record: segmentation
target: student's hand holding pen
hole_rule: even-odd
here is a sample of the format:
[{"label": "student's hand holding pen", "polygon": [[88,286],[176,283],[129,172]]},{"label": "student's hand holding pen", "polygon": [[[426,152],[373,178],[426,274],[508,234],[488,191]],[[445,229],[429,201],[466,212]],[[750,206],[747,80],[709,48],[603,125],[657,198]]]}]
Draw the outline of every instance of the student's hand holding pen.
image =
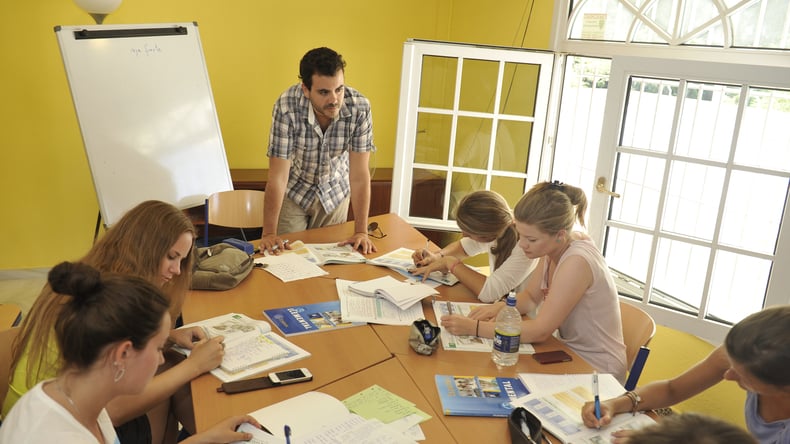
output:
[{"label": "student's hand holding pen", "polygon": [[230,417],[218,423],[206,431],[191,436],[180,442],[188,444],[229,443],[239,441],[249,441],[254,437],[251,433],[235,431],[242,423],[249,423],[258,428],[262,428],[259,422],[249,415],[239,415]]},{"label": "student's hand holding pen", "polygon": [[434,253],[429,250],[430,241],[428,239],[426,242],[425,248],[421,249],[414,250],[412,257],[415,266],[422,267],[427,265],[443,257],[441,252]]},{"label": "student's hand holding pen", "polygon": [[269,234],[262,236],[259,248],[261,253],[267,253],[277,255],[282,251],[291,249],[288,240],[284,240],[279,236],[275,234]]},{"label": "student's hand holding pen", "polygon": [[189,356],[185,362],[192,364],[198,375],[207,372],[216,368],[221,364],[224,354],[224,336],[215,336],[217,337],[208,338],[193,344],[192,350]]},{"label": "student's hand holding pen", "polygon": [[581,415],[585,426],[592,428],[599,428],[605,426],[611,422],[614,410],[610,400],[600,401],[600,420],[597,418],[595,405],[595,401],[588,401],[583,405]]}]

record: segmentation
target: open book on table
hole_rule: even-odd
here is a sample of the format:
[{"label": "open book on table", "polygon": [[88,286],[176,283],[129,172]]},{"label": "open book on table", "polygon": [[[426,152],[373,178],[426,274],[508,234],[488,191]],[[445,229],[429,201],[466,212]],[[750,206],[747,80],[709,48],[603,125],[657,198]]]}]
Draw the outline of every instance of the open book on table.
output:
[{"label": "open book on table", "polygon": [[473,376],[435,375],[435,382],[445,416],[472,416],[507,417],[514,407],[513,401],[530,393],[519,378],[515,378],[488,376]]},{"label": "open book on table", "polygon": [[[442,329],[440,335],[442,346],[444,350],[460,351],[468,351],[491,352],[493,345],[493,339],[479,337],[474,335],[464,336],[456,336],[447,331],[447,329]],[[487,305],[483,303],[472,303],[445,301],[434,301],[433,305],[437,323],[438,324],[442,316],[449,314],[450,307],[452,309],[452,313],[467,316],[476,307]],[[521,343],[519,349],[519,354],[531,354],[535,353],[535,349],[531,344],[525,343]]]},{"label": "open book on table", "polygon": [[382,298],[391,302],[402,309],[406,309],[419,302],[426,297],[439,294],[434,288],[420,282],[410,281],[400,281],[390,276],[384,276],[384,277],[352,283],[349,287],[352,292],[365,296]]},{"label": "open book on table", "polygon": [[[414,250],[402,247],[375,258],[366,260],[368,264],[387,267],[413,280],[421,280],[422,276],[413,275],[409,270],[415,269],[415,266],[412,257]],[[459,282],[457,278],[453,274],[436,271],[429,274],[428,279],[437,283],[450,286],[454,285]]]},{"label": "open book on table", "polygon": [[[584,425],[581,416],[581,409],[585,402],[593,400],[592,383],[592,374],[574,374],[558,375],[527,373],[519,373],[519,377],[531,393],[516,400],[514,405],[523,407],[540,419],[542,427],[564,443],[596,443],[609,442],[611,433],[623,429],[638,429],[656,422],[644,413],[631,414],[627,413],[614,416],[611,423],[600,429],[589,428]],[[621,395],[625,390],[612,374],[598,374],[600,399],[607,399]]]},{"label": "open book on table", "polygon": [[[271,325],[264,321],[252,319],[242,314],[231,313],[185,325],[181,328],[199,326],[209,337],[224,336],[225,354],[219,367],[210,372],[223,382],[229,382],[255,375],[283,365],[291,363],[310,356],[308,352],[271,331]],[[174,349],[189,356],[190,350],[175,346]]]},{"label": "open book on table", "polygon": [[329,395],[319,392],[308,392],[249,413],[270,433],[260,430],[249,424],[243,424],[237,431],[253,433],[253,440],[237,443],[270,444],[285,444],[284,429],[287,424],[291,431],[290,443],[295,444],[343,444],[347,443],[364,444],[411,444],[417,442],[408,437],[407,430],[426,418],[413,414],[398,421],[387,424],[377,419],[366,419],[352,412],[346,404]]},{"label": "open book on table", "polygon": [[390,301],[380,298],[373,298],[353,292],[348,288],[355,282],[336,278],[336,285],[343,319],[350,322],[363,322],[390,325],[411,325],[414,321],[426,318],[421,304],[415,304],[406,309],[401,309]]},{"label": "open book on table", "polygon": [[365,263],[367,258],[357,251],[350,245],[338,246],[337,242],[331,243],[320,243],[306,244],[300,240],[289,243],[290,250],[286,249],[281,253],[292,253],[303,257],[309,261],[317,265],[338,264],[346,264]]}]

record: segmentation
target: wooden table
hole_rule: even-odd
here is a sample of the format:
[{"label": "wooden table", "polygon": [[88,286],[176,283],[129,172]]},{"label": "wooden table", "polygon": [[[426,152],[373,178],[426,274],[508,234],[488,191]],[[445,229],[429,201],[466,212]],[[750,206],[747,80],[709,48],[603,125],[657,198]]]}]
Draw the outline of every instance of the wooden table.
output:
[{"label": "wooden table", "polygon": [[[191,382],[196,423],[199,430],[203,430],[229,415],[246,413],[311,390],[320,391],[343,399],[372,385],[377,384],[415,403],[421,409],[432,415],[432,419],[420,424],[429,442],[449,443],[508,442],[506,421],[502,418],[444,417],[434,381],[435,374],[466,375],[515,376],[519,372],[575,373],[593,371],[589,365],[554,338],[535,346],[537,350],[564,348],[575,358],[571,362],[545,366],[538,364],[528,355],[523,355],[515,367],[498,372],[488,353],[436,350],[432,356],[417,355],[408,345],[409,326],[366,325],[332,331],[290,336],[289,340],[312,353],[311,357],[293,364],[309,368],[314,376],[314,381],[276,388],[231,395],[215,392],[221,382],[208,373]],[[205,291],[191,291],[183,308],[184,321],[188,323],[231,312],[243,313],[255,319],[264,319],[263,309],[336,300],[337,294],[334,279],[365,280],[387,275],[400,276],[387,268],[362,264],[325,266],[329,276],[284,283],[263,270],[253,270],[249,277],[234,289],[219,292]],[[387,237],[373,240],[379,251],[368,256],[375,257],[401,247],[416,249],[425,248],[426,238],[396,215],[390,214],[373,217]],[[311,243],[333,242],[345,239],[353,235],[353,222],[291,234],[286,238]],[[466,302],[477,302],[474,295],[461,284],[450,287],[440,286],[438,299]],[[430,297],[422,302],[426,318],[435,321]]]}]

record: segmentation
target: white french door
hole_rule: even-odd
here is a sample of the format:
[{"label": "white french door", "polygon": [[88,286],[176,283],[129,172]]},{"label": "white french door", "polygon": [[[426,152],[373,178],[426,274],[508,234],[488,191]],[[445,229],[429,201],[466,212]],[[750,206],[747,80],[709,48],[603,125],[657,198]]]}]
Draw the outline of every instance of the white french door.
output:
[{"label": "white french door", "polygon": [[731,324],[768,305],[790,302],[787,290],[790,286],[790,251],[788,191],[790,173],[790,69],[631,57],[615,57],[612,62],[595,179],[605,186],[591,195],[590,230],[618,281],[621,294],[639,301],[659,323],[671,325],[715,342],[722,339]]}]

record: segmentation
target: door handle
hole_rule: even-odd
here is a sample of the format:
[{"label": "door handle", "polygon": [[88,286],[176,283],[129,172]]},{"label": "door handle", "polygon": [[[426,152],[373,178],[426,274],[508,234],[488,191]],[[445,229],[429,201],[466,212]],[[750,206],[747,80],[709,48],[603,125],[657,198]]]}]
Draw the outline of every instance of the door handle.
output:
[{"label": "door handle", "polygon": [[596,191],[607,195],[615,198],[619,198],[622,196],[621,195],[608,190],[605,185],[606,181],[605,177],[602,176],[597,179],[596,184]]}]

